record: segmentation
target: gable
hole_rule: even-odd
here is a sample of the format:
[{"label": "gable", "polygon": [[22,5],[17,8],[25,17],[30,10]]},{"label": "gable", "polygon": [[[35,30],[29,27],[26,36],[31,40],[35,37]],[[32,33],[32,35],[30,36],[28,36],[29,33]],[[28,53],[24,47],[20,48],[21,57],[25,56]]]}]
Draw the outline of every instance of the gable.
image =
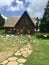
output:
[{"label": "gable", "polygon": [[23,24],[23,23],[27,25],[31,25],[30,24],[35,27],[35,26],[32,20],[26,11],[25,11],[21,17],[20,18],[16,25],[18,24],[19,25],[22,23],[21,27]]},{"label": "gable", "polygon": [[31,17],[30,19],[30,17],[26,11],[25,11],[21,17],[8,17],[4,25],[4,27],[15,27],[15,24],[16,26],[19,21],[20,23],[20,20],[27,20],[31,21],[31,22],[33,25],[34,27],[35,25],[34,26],[35,19]]}]

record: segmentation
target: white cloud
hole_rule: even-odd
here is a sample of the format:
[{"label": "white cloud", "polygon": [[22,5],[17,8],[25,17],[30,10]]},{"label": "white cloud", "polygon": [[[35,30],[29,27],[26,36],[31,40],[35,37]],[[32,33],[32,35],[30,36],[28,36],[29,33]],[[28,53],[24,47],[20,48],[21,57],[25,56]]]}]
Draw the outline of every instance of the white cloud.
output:
[{"label": "white cloud", "polygon": [[30,3],[30,4],[28,8],[27,7],[27,11],[33,16],[35,17],[39,16],[37,17],[42,17],[44,10],[46,4],[48,0],[27,0],[25,1]]},{"label": "white cloud", "polygon": [[0,8],[4,6],[10,6],[11,4],[14,0],[0,0]]},{"label": "white cloud", "polygon": [[26,3],[32,1],[30,0],[25,0]]},{"label": "white cloud", "polygon": [[19,11],[19,8],[15,6],[16,7],[11,6],[6,10],[9,11],[13,11],[11,12]]},{"label": "white cloud", "polygon": [[17,0],[16,0],[17,6],[18,8],[23,9],[24,9],[24,5],[23,1]]},{"label": "white cloud", "polygon": [[48,0],[25,0],[26,3],[30,2],[28,3],[30,3],[28,7],[27,8],[25,7],[25,3],[23,1],[19,0],[15,0],[16,4],[16,6],[13,6],[11,5],[14,0],[0,0],[0,12],[1,10],[4,6],[7,6],[7,9],[5,10],[13,12],[23,10],[25,10],[25,8],[30,14],[31,15],[34,17],[38,17],[36,16],[41,17],[42,17],[44,10],[46,4]]},{"label": "white cloud", "polygon": [[17,5],[15,7],[11,5],[14,0],[0,0],[0,10],[5,6],[8,8],[5,10],[9,11],[16,12],[14,11],[24,10],[25,6],[24,8],[24,4],[23,1],[17,0],[15,0],[15,1]]},{"label": "white cloud", "polygon": [[6,10],[9,11],[15,11],[16,9],[16,7],[11,6]]},{"label": "white cloud", "polygon": [[21,10],[24,10],[25,6],[24,8],[24,4],[23,1],[16,0],[16,2],[17,6],[13,7],[15,6],[9,6],[7,10],[8,11],[12,11],[13,12]]}]

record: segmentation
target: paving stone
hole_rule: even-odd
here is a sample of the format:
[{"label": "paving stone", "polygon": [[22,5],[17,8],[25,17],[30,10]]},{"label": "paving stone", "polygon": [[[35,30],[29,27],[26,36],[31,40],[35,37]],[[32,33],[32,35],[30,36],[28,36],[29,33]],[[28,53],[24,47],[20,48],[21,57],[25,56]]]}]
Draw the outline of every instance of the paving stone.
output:
[{"label": "paving stone", "polygon": [[32,50],[27,50],[27,53],[30,54],[32,53]]},{"label": "paving stone", "polygon": [[31,45],[27,45],[28,48],[31,48]]},{"label": "paving stone", "polygon": [[21,55],[20,51],[18,51],[13,55],[17,56],[21,56]]},{"label": "paving stone", "polygon": [[[6,64],[9,65],[24,65],[22,64],[26,62],[26,59],[25,58],[21,58],[17,59],[17,58],[13,56],[14,57],[9,57],[8,60],[4,60],[6,61],[1,62],[1,64],[6,65]],[[27,57],[32,53],[31,46],[29,43],[27,46],[26,44],[26,46],[22,48],[13,55],[17,56],[21,56],[22,54],[23,57]],[[8,63],[8,61],[9,61],[9,62]]]},{"label": "paving stone", "polygon": [[26,51],[29,49],[26,47],[25,50]]},{"label": "paving stone", "polygon": [[10,61],[14,61],[18,59],[15,57],[9,57],[8,60]]},{"label": "paving stone", "polygon": [[6,60],[0,63],[1,64],[6,65],[4,64],[8,63],[8,60]]},{"label": "paving stone", "polygon": [[23,57],[28,57],[30,55],[28,54],[22,54]]},{"label": "paving stone", "polygon": [[27,54],[27,51],[23,51],[23,54]]},{"label": "paving stone", "polygon": [[23,58],[19,58],[17,61],[20,63],[25,63],[26,61],[27,60]]},{"label": "paving stone", "polygon": [[9,61],[7,65],[18,65],[18,62],[14,61],[11,61],[10,63]]},{"label": "paving stone", "polygon": [[27,53],[28,48],[27,51],[25,48],[22,52],[21,50],[22,55],[23,53]]},{"label": "paving stone", "polygon": [[24,49],[25,48],[21,48],[20,51],[23,51]]},{"label": "paving stone", "polygon": [[28,53],[25,51],[21,51],[21,55],[22,54]]}]

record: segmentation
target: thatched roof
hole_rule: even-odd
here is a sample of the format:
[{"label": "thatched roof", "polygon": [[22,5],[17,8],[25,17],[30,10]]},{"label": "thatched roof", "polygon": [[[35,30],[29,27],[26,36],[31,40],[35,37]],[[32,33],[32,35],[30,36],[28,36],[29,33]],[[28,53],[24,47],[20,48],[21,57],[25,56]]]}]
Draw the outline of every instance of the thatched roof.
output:
[{"label": "thatched roof", "polygon": [[31,17],[31,19],[34,24],[35,26],[37,21],[35,18]]},{"label": "thatched roof", "polygon": [[18,21],[20,18],[21,17],[8,17],[6,21],[5,19],[5,22],[4,27],[15,27],[15,25]]},{"label": "thatched roof", "polygon": [[[21,17],[8,17],[6,21],[5,19],[5,22],[4,27],[15,27],[15,26],[20,18]],[[31,19],[35,26],[35,24],[36,20],[34,19],[36,18],[31,17]]]}]

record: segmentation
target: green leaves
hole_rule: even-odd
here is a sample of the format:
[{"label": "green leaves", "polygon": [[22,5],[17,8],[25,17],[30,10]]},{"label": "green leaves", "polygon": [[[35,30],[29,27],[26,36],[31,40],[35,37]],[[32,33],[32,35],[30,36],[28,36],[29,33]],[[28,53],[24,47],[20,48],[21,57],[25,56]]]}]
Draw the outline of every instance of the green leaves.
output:
[{"label": "green leaves", "polygon": [[45,33],[49,32],[49,0],[47,4],[48,5],[46,5],[44,14],[42,20],[41,18],[40,30],[42,32],[47,32]]},{"label": "green leaves", "polygon": [[6,20],[2,18],[1,13],[0,16],[0,29],[3,28],[5,21]]}]

